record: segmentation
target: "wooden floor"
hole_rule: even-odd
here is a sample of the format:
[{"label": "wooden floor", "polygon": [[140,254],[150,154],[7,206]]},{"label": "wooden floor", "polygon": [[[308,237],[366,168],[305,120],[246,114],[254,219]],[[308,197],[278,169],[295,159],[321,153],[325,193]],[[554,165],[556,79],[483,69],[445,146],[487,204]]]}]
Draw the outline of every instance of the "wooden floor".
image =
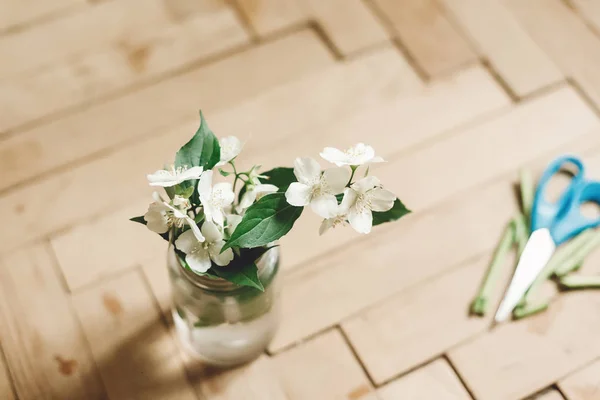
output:
[{"label": "wooden floor", "polygon": [[[600,0],[188,0],[0,0],[0,399],[363,400],[517,400],[531,397],[546,400],[600,400],[600,293],[592,292],[560,295],[545,314],[490,329],[490,318],[471,318],[466,313],[504,226],[517,208],[513,187],[519,168],[528,166],[539,172],[555,155],[571,151],[583,156],[593,177],[600,177]],[[291,165],[295,156],[317,154],[326,144],[343,147],[364,140],[389,161],[374,172],[415,211],[400,223],[382,227],[366,238],[339,229],[318,239],[316,218],[305,215],[283,243],[285,284],[283,326],[264,358],[234,371],[218,372],[197,364],[180,352],[168,322],[169,294],[163,242],[126,219],[144,212],[150,199],[145,174],[158,168],[194,132],[200,107],[219,136],[234,134],[248,141],[242,159],[268,166]],[[600,272],[600,253],[586,263],[587,272]]]}]

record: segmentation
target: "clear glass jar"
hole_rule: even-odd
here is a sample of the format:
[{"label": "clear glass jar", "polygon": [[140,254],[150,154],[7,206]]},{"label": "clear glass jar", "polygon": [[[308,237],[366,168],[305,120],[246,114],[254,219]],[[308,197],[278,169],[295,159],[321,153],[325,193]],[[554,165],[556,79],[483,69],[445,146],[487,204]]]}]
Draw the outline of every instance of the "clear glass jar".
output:
[{"label": "clear glass jar", "polygon": [[279,247],[274,247],[262,256],[257,263],[260,279],[265,289],[264,293],[252,287],[239,286],[222,279],[198,275],[184,268],[177,258],[172,247],[168,252],[168,265],[172,291],[173,308],[172,313],[178,338],[185,350],[205,363],[220,366],[231,366],[252,360],[264,352],[274,335],[279,323],[279,288],[277,276],[279,267]]}]

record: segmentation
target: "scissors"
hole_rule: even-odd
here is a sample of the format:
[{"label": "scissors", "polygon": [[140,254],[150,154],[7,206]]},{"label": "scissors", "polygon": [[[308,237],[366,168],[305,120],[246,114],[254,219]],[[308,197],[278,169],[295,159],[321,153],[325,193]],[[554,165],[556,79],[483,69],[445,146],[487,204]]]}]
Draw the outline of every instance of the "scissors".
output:
[{"label": "scissors", "polygon": [[[584,174],[584,164],[575,156],[563,156],[552,161],[544,172],[541,178],[535,194],[531,212],[531,228],[532,232],[520,257],[514,275],[495,316],[495,322],[501,322],[507,319],[518,303],[552,256],[557,247],[586,229],[600,225],[600,218],[592,219],[582,215],[580,208],[585,202],[592,202],[600,205],[600,182],[586,180]],[[572,164],[577,168],[577,172],[556,203],[549,202],[545,196],[546,187],[551,179],[566,164]]]}]

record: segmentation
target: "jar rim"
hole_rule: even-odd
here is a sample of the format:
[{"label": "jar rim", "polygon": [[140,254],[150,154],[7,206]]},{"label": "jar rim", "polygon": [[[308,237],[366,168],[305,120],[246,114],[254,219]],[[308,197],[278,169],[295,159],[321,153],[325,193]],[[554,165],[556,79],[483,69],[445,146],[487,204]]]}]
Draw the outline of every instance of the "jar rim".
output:
[{"label": "jar rim", "polygon": [[[207,275],[200,275],[195,273],[184,267],[175,252],[173,248],[169,249],[170,256],[173,256],[180,271],[193,285],[201,289],[210,291],[227,292],[232,292],[241,289],[247,288],[247,286],[239,285],[221,278]],[[274,251],[278,261],[280,253],[279,246],[275,246],[265,252],[256,262],[259,277],[268,264],[264,262],[267,256],[271,256]],[[275,264],[279,264],[277,260]]]}]

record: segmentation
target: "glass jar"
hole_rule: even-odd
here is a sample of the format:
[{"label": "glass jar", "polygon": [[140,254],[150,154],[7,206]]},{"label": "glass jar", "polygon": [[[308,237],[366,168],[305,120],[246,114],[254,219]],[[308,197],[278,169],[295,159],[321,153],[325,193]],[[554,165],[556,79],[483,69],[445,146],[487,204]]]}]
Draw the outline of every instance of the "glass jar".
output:
[{"label": "glass jar", "polygon": [[279,286],[276,278],[279,267],[279,247],[275,247],[266,252],[257,263],[260,279],[264,287],[264,292],[251,287],[237,285],[222,279],[198,275],[182,267],[172,247],[168,252],[168,265],[172,291],[173,308],[172,313],[178,338],[185,350],[195,357],[208,364],[225,367],[243,363],[252,360],[264,352],[274,335],[279,323]]}]

